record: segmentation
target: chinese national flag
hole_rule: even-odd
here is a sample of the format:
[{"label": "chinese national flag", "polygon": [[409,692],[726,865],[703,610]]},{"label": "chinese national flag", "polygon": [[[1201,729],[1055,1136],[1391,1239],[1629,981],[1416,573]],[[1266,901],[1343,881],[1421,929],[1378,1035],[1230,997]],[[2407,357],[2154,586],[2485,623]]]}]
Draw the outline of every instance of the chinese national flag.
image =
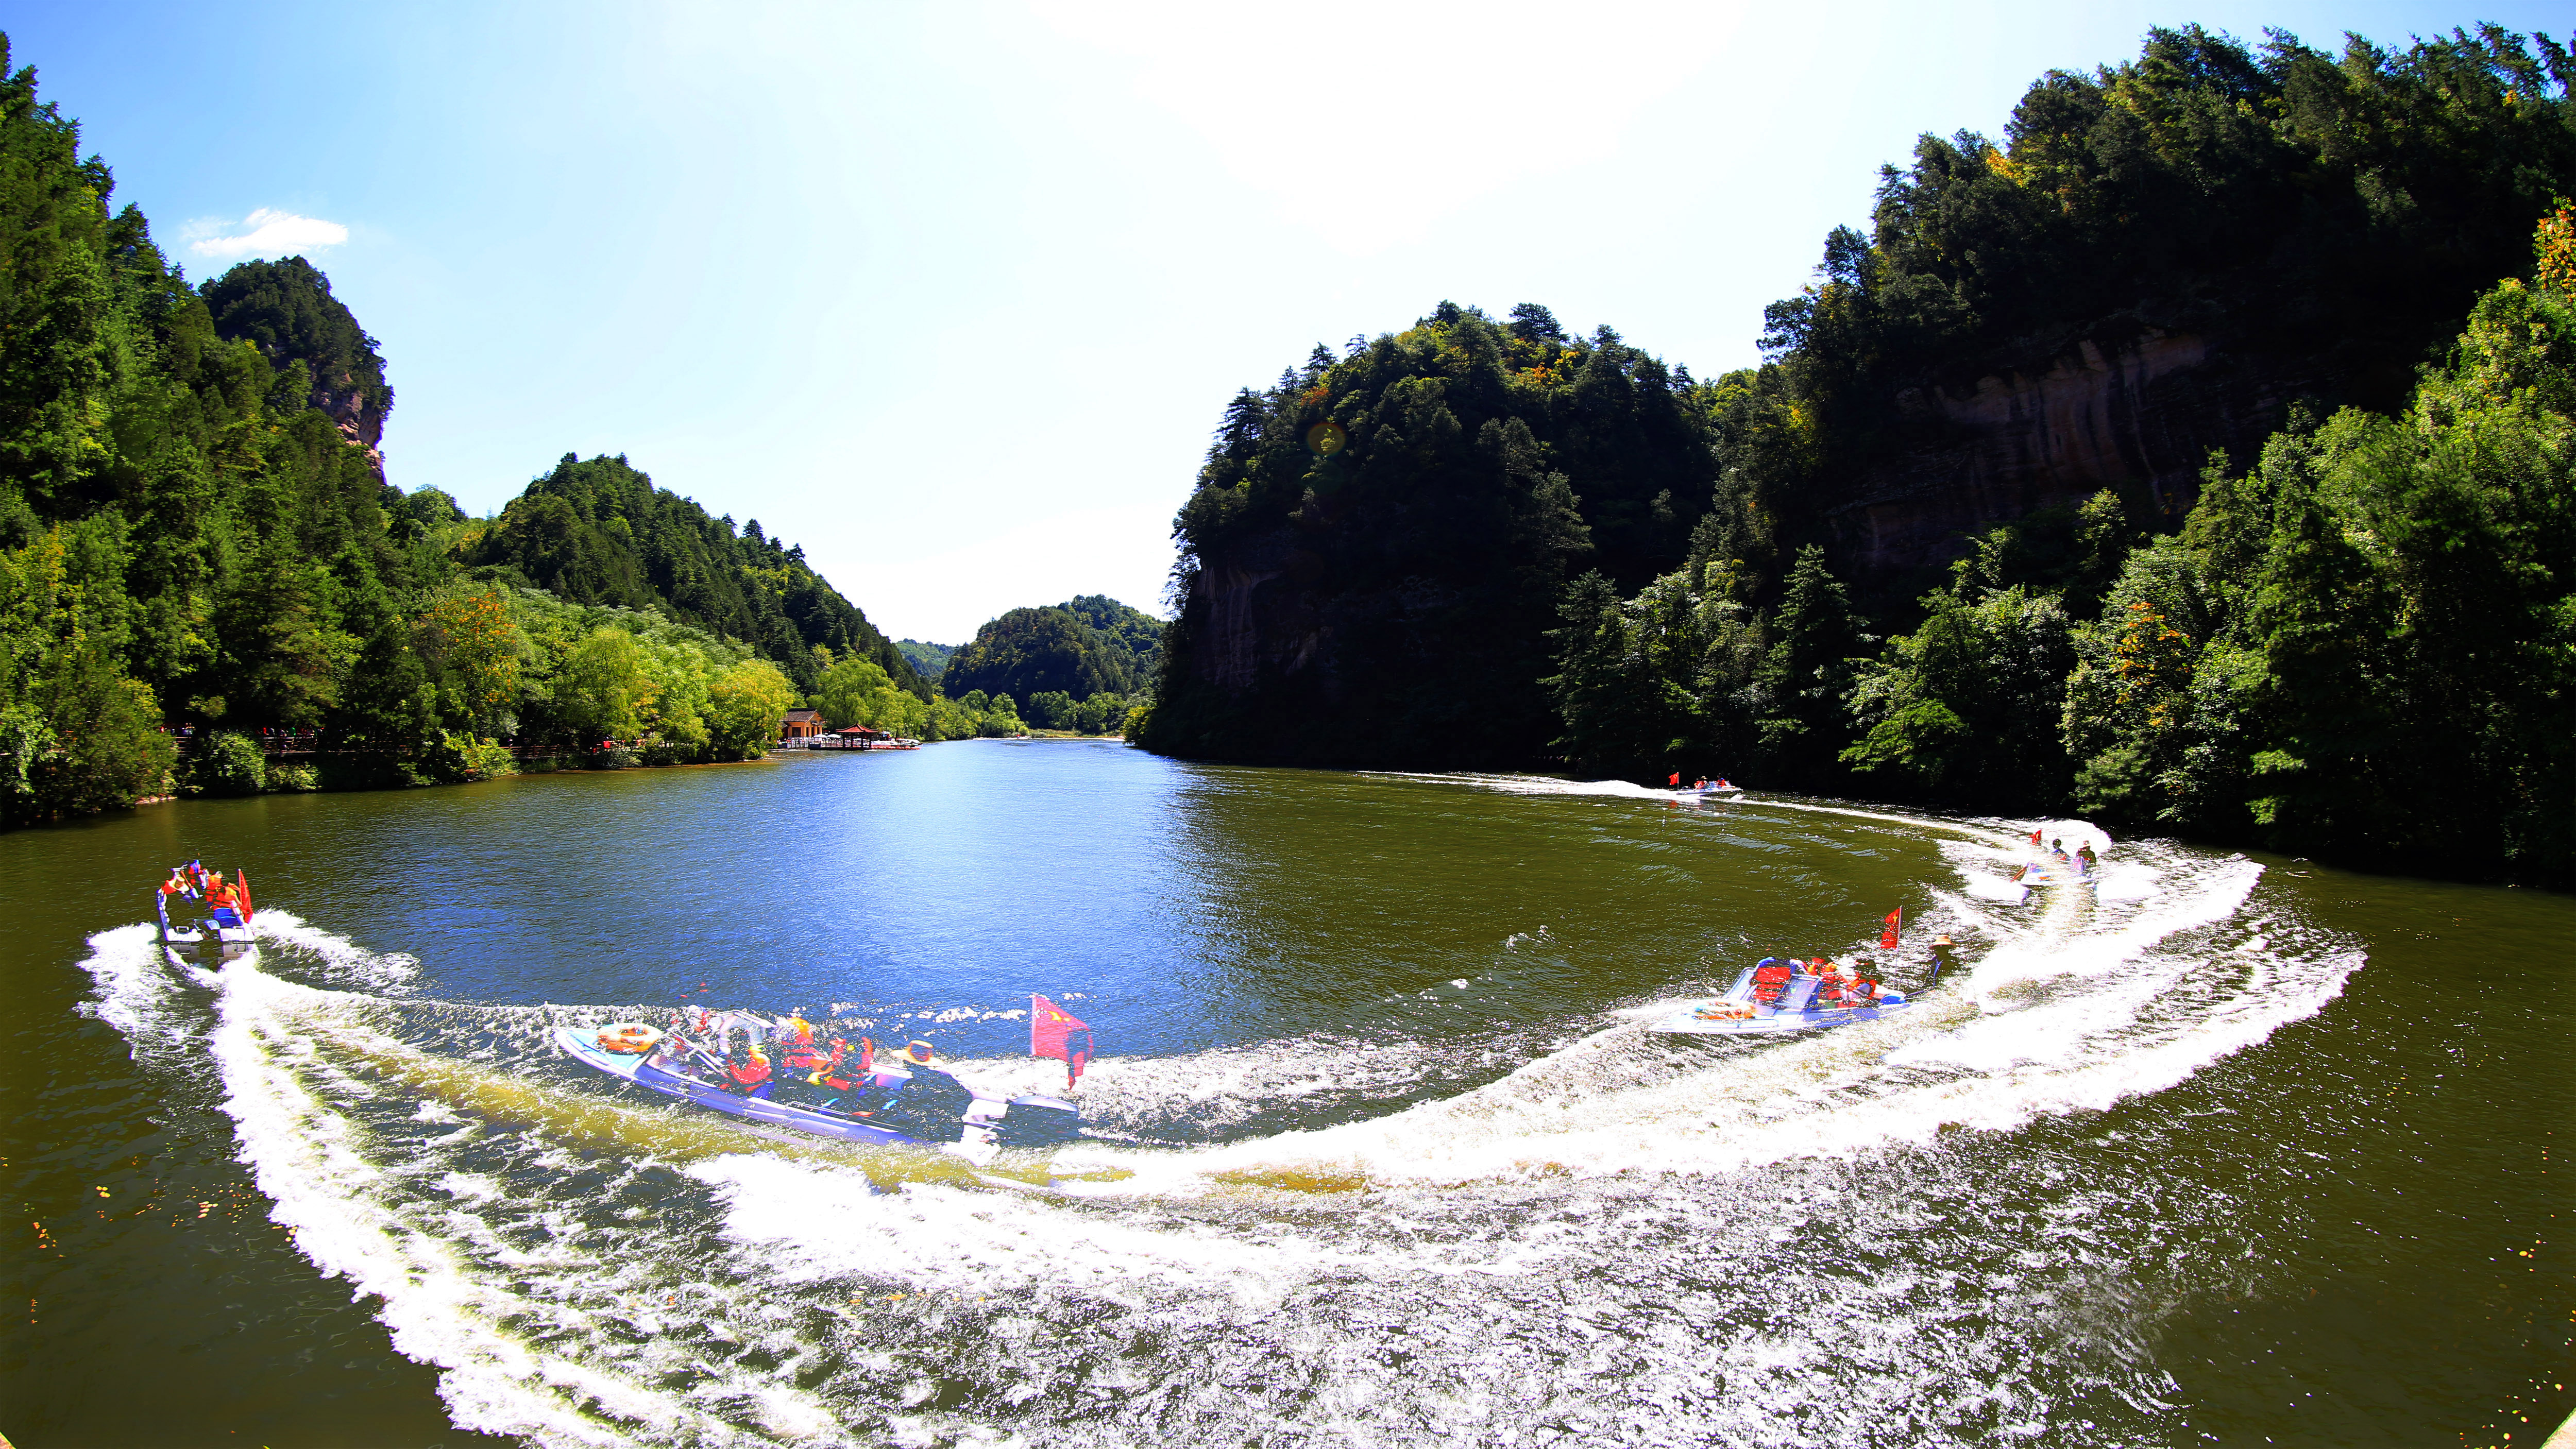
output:
[{"label": "chinese national flag", "polygon": [[1900,908],[1887,914],[1880,940],[1880,948],[1885,949],[1894,949],[1897,944],[1902,912]]},{"label": "chinese national flag", "polygon": [[1068,1085],[1078,1080],[1092,1053],[1092,1037],[1087,1025],[1041,995],[1032,995],[1030,1053],[1035,1057],[1065,1060],[1068,1066]]}]

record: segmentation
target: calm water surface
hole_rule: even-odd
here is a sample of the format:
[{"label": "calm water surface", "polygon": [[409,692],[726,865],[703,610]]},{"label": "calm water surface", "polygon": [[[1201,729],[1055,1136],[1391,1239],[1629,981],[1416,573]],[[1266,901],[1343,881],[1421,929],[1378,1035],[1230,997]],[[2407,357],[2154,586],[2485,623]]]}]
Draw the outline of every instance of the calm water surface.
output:
[{"label": "calm water surface", "polygon": [[[1419,1444],[2536,1444],[2567,1413],[2576,1299],[2554,1135],[2568,1120],[2576,903],[2559,896],[2368,877],[2148,840],[2110,842],[2102,883],[2016,904],[2002,881],[2028,828],[2102,841],[2082,822],[1970,821],[1789,799],[1690,809],[1636,788],[1511,777],[1353,775],[1186,766],[1104,744],[985,742],[724,768],[523,778],[452,790],[190,802],[0,838],[7,1000],[5,1167],[19,1227],[0,1357],[0,1429],[19,1445]],[[777,1141],[622,1088],[553,1052],[548,1028],[698,1002],[827,1013],[845,1032],[928,1039],[997,1090],[1060,1089],[1061,1067],[1024,1057],[1030,991],[1084,1015],[1105,1053],[1080,1086],[1090,1137],[976,1171],[948,1155]],[[1852,951],[1899,905],[1911,922],[1895,976],[1910,985],[1930,931],[1949,930],[1972,965],[1905,1018],[1757,1045],[1655,1038],[1639,1024],[1762,954]],[[231,962],[171,959],[144,926],[152,881],[186,856],[248,871],[263,907],[258,950]]]}]

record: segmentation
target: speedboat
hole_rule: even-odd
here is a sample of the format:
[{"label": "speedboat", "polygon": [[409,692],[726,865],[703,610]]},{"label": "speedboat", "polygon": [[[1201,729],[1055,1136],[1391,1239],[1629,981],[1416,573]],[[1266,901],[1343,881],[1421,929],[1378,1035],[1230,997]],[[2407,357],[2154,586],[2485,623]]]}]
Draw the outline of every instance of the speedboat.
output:
[{"label": "speedboat", "polygon": [[1656,1033],[1699,1035],[1753,1035],[1811,1030],[1882,1019],[1912,1008],[1937,980],[1950,959],[1951,945],[1946,936],[1934,943],[1934,973],[1914,995],[1879,989],[1866,1004],[1851,1000],[1831,1002],[1818,999],[1825,978],[1768,960],[1741,971],[1725,994],[1652,1022],[1647,1029]]},{"label": "speedboat", "polygon": [[1704,786],[1682,787],[1672,792],[1680,799],[1703,801],[1739,798],[1745,794],[1743,789],[1722,779],[1710,782]]},{"label": "speedboat", "polygon": [[161,942],[168,947],[192,947],[212,939],[227,948],[247,947],[256,939],[251,924],[255,910],[245,875],[237,871],[231,883],[230,898],[207,907],[197,919],[173,922],[170,905],[175,898],[183,902],[183,908],[204,903],[213,884],[222,882],[219,871],[210,877],[199,861],[192,861],[172,869],[168,882],[153,892]]},{"label": "speedboat", "polygon": [[[1050,1146],[1079,1136],[1079,1108],[1060,1098],[1032,1094],[1002,1099],[988,1096],[960,1080],[920,1041],[899,1052],[880,1053],[868,1042],[837,1088],[807,1079],[824,1073],[799,1070],[822,1062],[819,1048],[783,1047],[789,1024],[746,1011],[676,1016],[669,1031],[625,1021],[601,1027],[557,1026],[556,1044],[574,1060],[644,1089],[766,1125],[871,1146],[931,1145],[982,1165],[1008,1146]],[[782,1068],[747,1091],[726,1068],[735,1043],[778,1058]]]}]

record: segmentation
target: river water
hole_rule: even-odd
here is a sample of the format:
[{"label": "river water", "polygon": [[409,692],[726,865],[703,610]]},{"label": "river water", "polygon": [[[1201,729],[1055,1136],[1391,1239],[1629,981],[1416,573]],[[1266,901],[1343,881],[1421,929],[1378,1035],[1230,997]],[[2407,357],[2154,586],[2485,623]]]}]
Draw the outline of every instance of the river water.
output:
[{"label": "river water", "polygon": [[[1947,819],[1798,799],[1691,808],[1621,783],[1251,770],[1180,764],[1108,744],[976,742],[715,768],[528,777],[448,790],[191,802],[0,837],[8,980],[5,1169],[19,1227],[0,1362],[0,1429],[20,1445],[1436,1444],[2537,1444],[2567,1411],[2576,1299],[2554,1132],[2568,1121],[2576,901],[2537,893],[2364,876],[2046,822]],[[973,1168],[949,1154],[778,1141],[595,1075],[550,1047],[548,1028],[696,1003],[826,1012],[843,1032],[930,1039],[972,1082],[1007,1091],[1062,1089],[1062,1067],[1025,1056],[1030,991],[1085,1017],[1104,1053],[1081,1083],[1086,1140]],[[1851,952],[1898,906],[1909,921],[1893,984],[1919,980],[1930,932],[1955,935],[1968,968],[1900,1018],[1762,1043],[1654,1037],[1642,1024],[1763,954]],[[255,951],[175,961],[145,925],[152,882],[187,856],[248,873],[263,908]],[[2032,826],[2105,845],[2101,881],[2016,902],[2003,880]]]}]

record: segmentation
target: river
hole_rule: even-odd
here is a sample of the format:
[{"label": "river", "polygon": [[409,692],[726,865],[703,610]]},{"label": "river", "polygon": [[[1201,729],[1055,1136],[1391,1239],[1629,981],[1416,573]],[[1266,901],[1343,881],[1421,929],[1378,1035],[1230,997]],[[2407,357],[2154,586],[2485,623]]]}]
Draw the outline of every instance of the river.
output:
[{"label": "river", "polygon": [[[1792,798],[1698,807],[1615,782],[1254,770],[1177,763],[1101,742],[983,742],[697,769],[546,775],[441,790],[187,802],[0,837],[8,979],[5,1166],[19,1234],[0,1360],[0,1427],[17,1445],[1534,1444],[2536,1445],[2567,1414],[2576,1299],[2554,1132],[2568,1121],[2576,901],[2544,893],[2374,877],[2047,822],[1959,819]],[[1060,1091],[1064,1068],[1025,1056],[1031,991],[1086,1018],[1103,1053],[1080,1084],[1087,1138],[976,1170],[943,1152],[777,1141],[591,1073],[550,1046],[548,1027],[700,1003],[828,1013],[837,1031],[929,1040],[979,1085]],[[1919,981],[1930,932],[1956,936],[1967,968],[1889,1020],[1765,1042],[1654,1037],[1642,1024],[1763,954],[1851,952],[1905,910],[1892,985]],[[145,924],[153,881],[185,857],[247,872],[262,907],[255,951],[174,961]],[[2100,882],[2016,901],[2004,878],[2031,827],[2105,846]]]}]

